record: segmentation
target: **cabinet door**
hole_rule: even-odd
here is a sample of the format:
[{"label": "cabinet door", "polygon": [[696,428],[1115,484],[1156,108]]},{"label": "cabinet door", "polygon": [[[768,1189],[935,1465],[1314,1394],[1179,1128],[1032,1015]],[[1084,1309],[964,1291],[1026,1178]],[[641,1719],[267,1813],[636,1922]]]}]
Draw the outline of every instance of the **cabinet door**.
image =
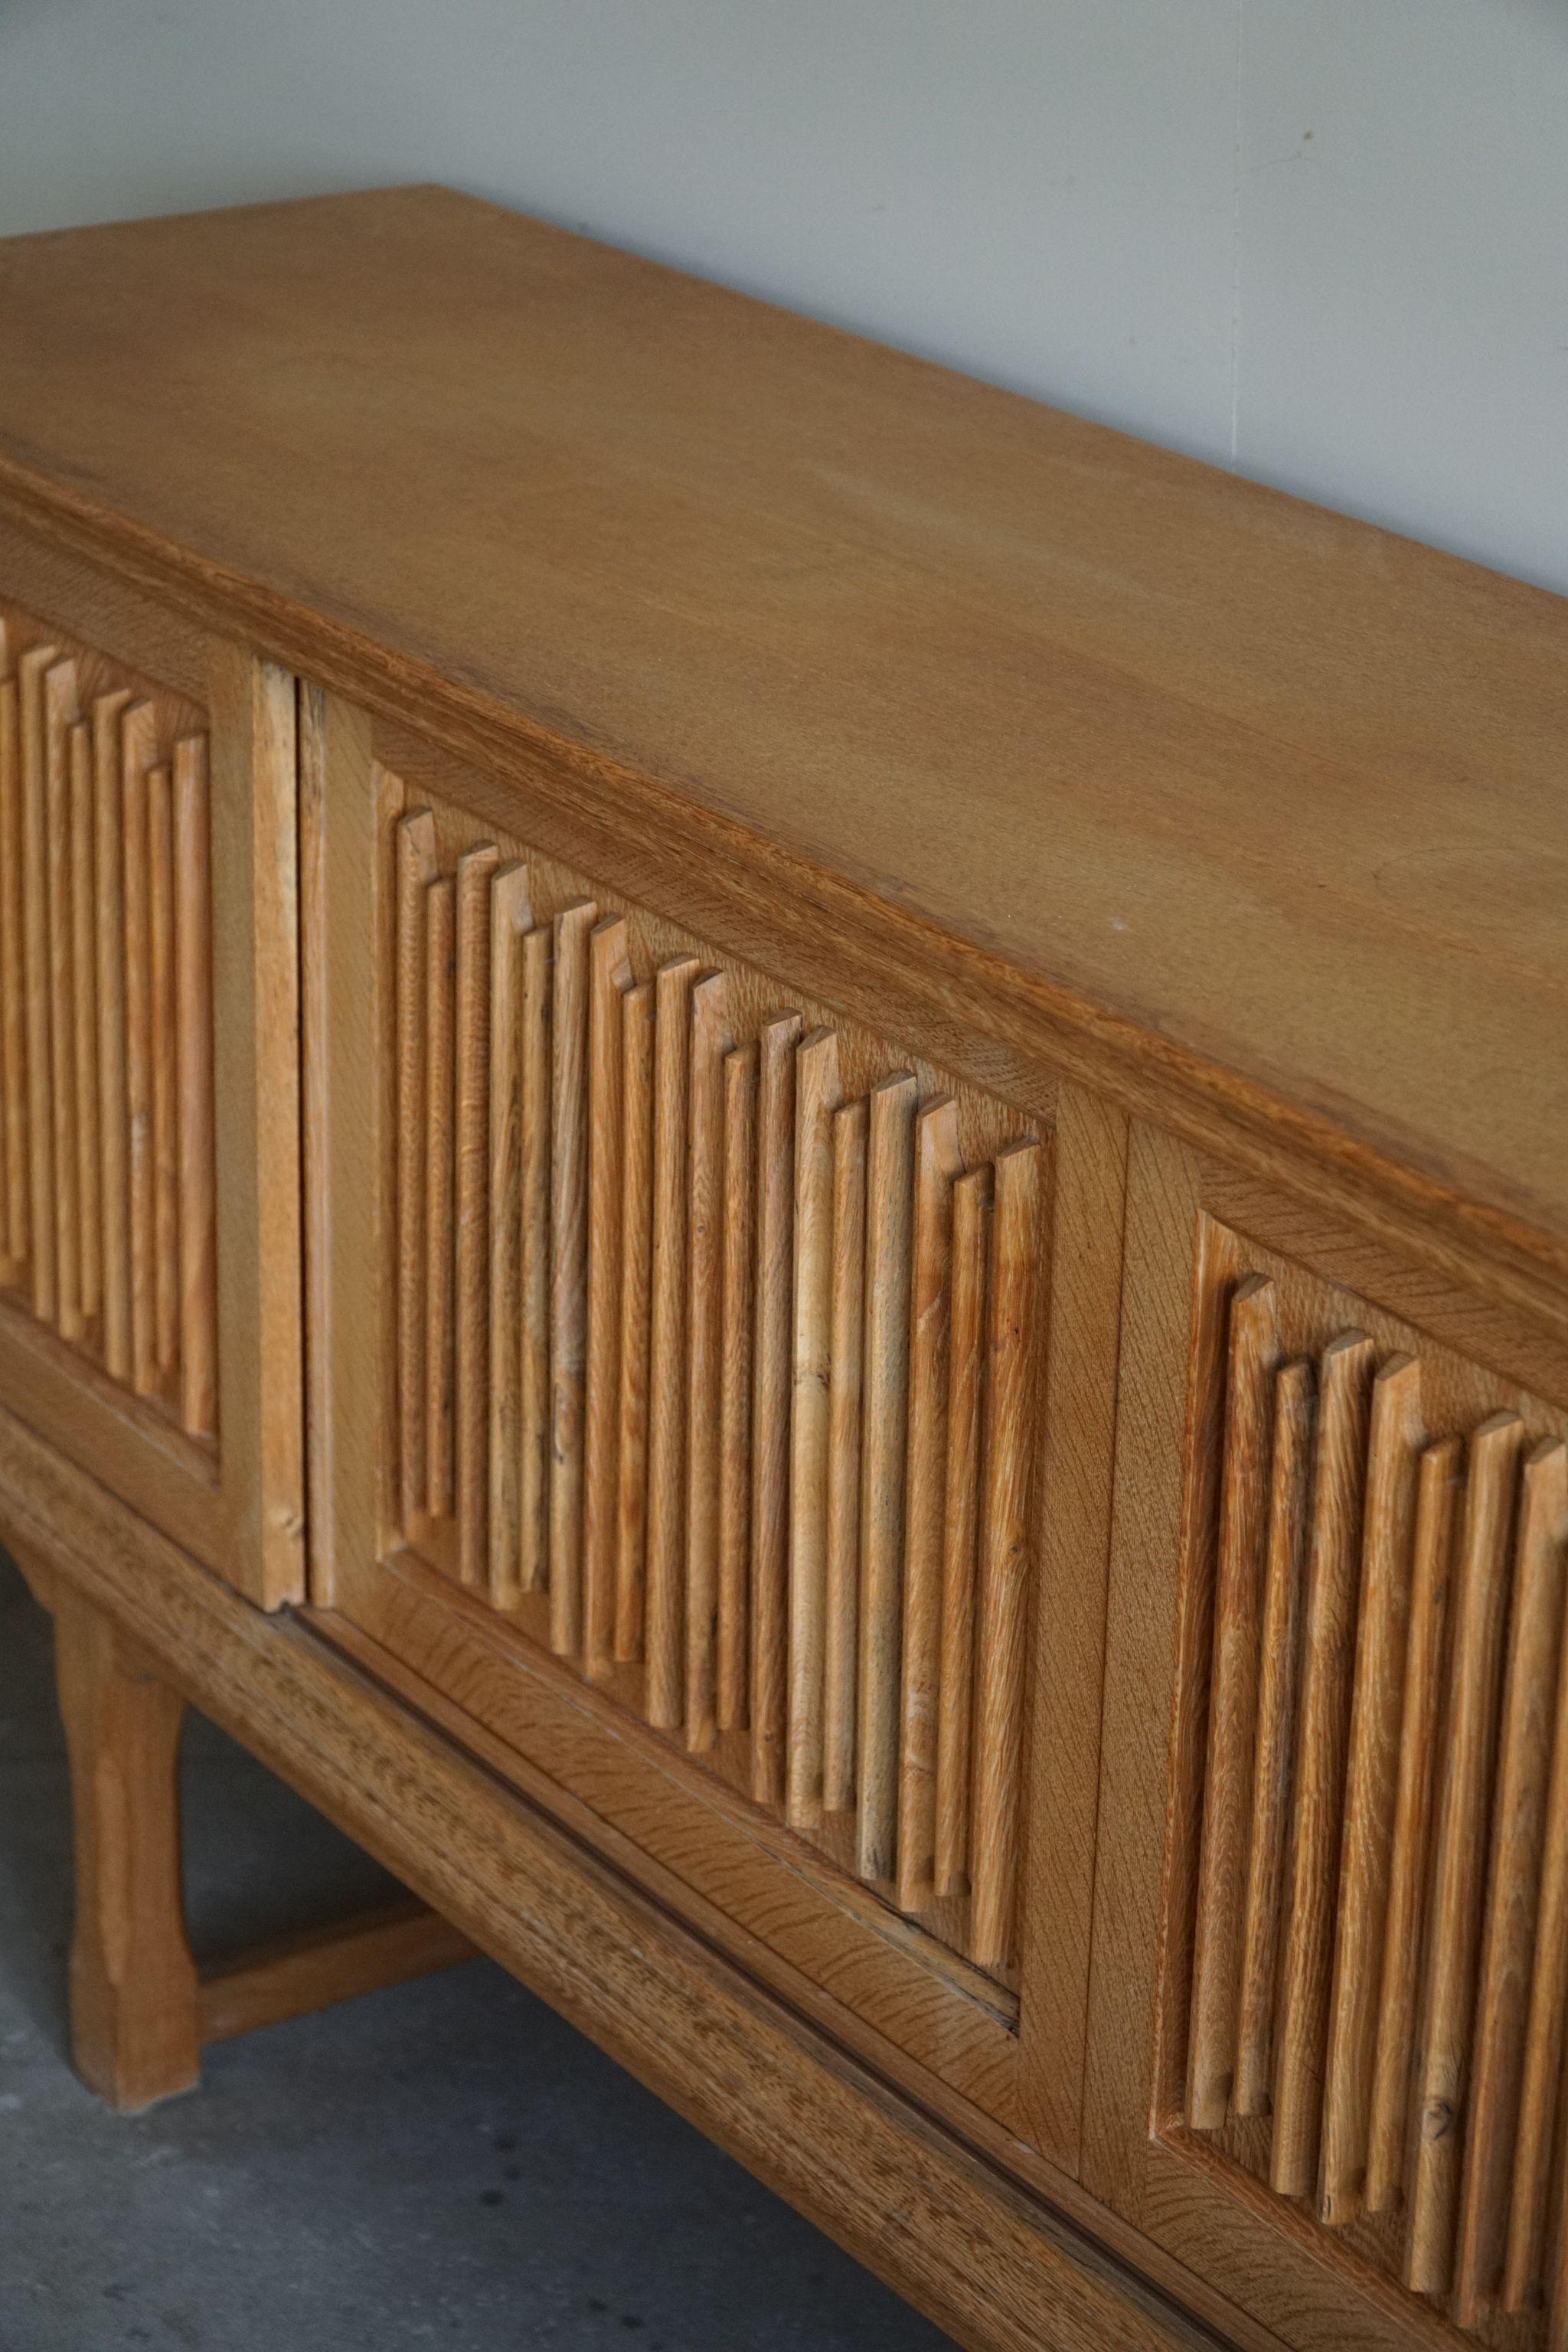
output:
[{"label": "cabinet door", "polygon": [[[975,2111],[1068,2161],[1076,2159],[1088,1917],[1121,1170],[1119,1129],[1085,1114],[1067,1189],[1088,1202],[1059,1318],[1080,1349],[1085,1392],[1066,1416],[1054,1568],[1040,1547],[1048,1235],[1064,1200],[1057,1122],[960,1082],[538,845],[550,812],[399,740],[374,758],[367,723],[332,703],[307,740],[306,970],[315,1397],[323,1478],[312,1499],[313,1592],[533,1768],[530,1784],[814,2011],[933,2075]],[[1057,1645],[1039,1678],[1031,1746],[1031,1640]],[[1058,1612],[1041,1600],[1049,1575],[1071,1596]]]},{"label": "cabinet door", "polygon": [[1568,1511],[1568,1366],[1552,1338],[1424,1265],[1221,1171],[1145,1129],[1132,1141],[1085,2170],[1099,2193],[1295,2346],[1474,2339],[1501,2347],[1560,2341],[1568,2319],[1560,2076],[1568,1960],[1568,1685],[1560,1674]]},{"label": "cabinet door", "polygon": [[268,1604],[300,1596],[303,1568],[297,1094],[294,688],[291,678],[10,530],[0,531],[0,1400],[207,1564]]}]

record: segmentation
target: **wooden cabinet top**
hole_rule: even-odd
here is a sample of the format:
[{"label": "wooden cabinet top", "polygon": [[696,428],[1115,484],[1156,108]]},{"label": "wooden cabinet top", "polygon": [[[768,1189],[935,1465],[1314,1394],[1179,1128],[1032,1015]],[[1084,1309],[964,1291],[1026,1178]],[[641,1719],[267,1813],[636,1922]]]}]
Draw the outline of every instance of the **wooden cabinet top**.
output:
[{"label": "wooden cabinet top", "polygon": [[610,809],[818,904],[844,929],[893,909],[914,959],[925,952],[1123,1095],[1283,1134],[1362,1182],[1393,1185],[1502,1257],[1568,1281],[1568,601],[945,371],[448,191],[409,188],[30,237],[0,244],[0,495],[11,511],[305,670],[510,772],[541,757]]}]

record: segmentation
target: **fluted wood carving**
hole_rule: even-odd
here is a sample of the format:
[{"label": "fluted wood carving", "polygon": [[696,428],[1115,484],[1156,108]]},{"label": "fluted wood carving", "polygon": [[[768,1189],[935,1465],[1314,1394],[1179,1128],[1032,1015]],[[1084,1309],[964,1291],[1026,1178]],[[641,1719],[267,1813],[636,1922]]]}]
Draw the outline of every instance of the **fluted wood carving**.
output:
[{"label": "fluted wood carving", "polygon": [[1005,1975],[1014,1960],[1023,1763],[1024,1657],[1044,1151],[1026,1124],[981,1096],[937,1089],[847,1024],[812,1027],[743,967],[669,947],[642,918],[602,905],[542,861],[505,854],[425,806],[395,822],[398,1495],[406,1543],[985,1968]]},{"label": "fluted wood carving", "polygon": [[1568,1540],[1568,1458],[1558,1416],[1518,1391],[1487,1412],[1488,1378],[1434,1349],[1384,1344],[1353,1327],[1309,1339],[1300,1283],[1253,1270],[1228,1293],[1214,1612],[1187,2046],[1185,2121],[1415,2293],[1442,2302],[1457,2324],[1489,2336],[1516,2321],[1556,2347],[1568,2343],[1568,2110],[1563,2085],[1563,2008],[1568,1995],[1568,1677],[1563,1660]]},{"label": "fluted wood carving", "polygon": [[211,913],[207,736],[201,712],[7,606],[0,609],[0,1288],[118,1382],[167,1412],[198,1440],[212,1441],[217,1427]]}]

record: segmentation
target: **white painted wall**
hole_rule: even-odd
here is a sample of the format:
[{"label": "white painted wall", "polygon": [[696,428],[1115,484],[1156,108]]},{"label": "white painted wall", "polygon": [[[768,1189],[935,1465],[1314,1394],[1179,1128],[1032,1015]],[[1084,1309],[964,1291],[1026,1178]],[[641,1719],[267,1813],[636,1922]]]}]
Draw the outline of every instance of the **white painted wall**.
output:
[{"label": "white painted wall", "polygon": [[675,262],[1568,591],[1568,0],[0,0],[0,234],[405,179],[441,179]]}]

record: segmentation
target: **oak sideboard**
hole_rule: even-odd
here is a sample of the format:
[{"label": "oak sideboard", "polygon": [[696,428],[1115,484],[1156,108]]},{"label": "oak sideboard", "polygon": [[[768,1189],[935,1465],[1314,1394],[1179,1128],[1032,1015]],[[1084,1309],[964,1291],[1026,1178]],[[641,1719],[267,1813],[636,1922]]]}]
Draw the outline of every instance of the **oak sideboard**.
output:
[{"label": "oak sideboard", "polygon": [[[440,189],[391,189],[0,244],[0,1535],[53,1613],[78,1811],[72,2035],[86,2079],[124,2108],[193,2084],[203,2041],[482,1948],[978,2352],[1226,2345],[1314,2352],[1568,2347],[1568,604],[1531,587],[670,270]],[[207,1711],[399,1874],[407,1906],[198,1974],[181,1917],[174,1761],[184,1705]]]}]

